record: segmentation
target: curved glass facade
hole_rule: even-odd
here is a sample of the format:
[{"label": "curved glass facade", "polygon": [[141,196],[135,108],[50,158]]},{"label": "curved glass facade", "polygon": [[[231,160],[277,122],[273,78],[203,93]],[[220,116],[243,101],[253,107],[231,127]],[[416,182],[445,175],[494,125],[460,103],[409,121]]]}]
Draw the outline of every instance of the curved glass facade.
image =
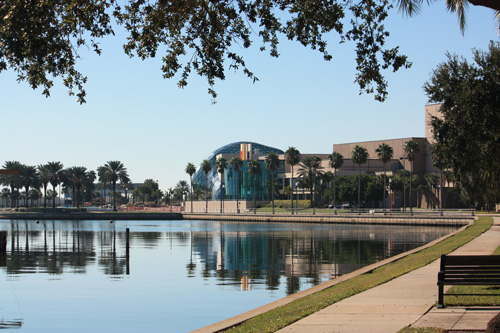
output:
[{"label": "curved glass facade", "polygon": [[[220,200],[221,196],[221,180],[216,168],[216,157],[222,154],[228,160],[228,168],[224,173],[225,194],[224,198],[227,200],[235,200],[238,192],[238,199],[250,201],[254,199],[253,194],[254,178],[248,173],[247,164],[250,160],[244,160],[243,166],[240,168],[239,172],[235,172],[229,161],[235,156],[240,156],[241,144],[251,145],[251,153],[256,159],[260,156],[264,156],[273,151],[279,155],[284,153],[282,150],[253,142],[241,141],[228,144],[213,151],[211,155],[206,159],[211,163],[212,169],[208,174],[208,186],[211,191],[213,200]],[[256,177],[255,181],[256,195],[256,200],[259,201],[267,200],[268,195],[266,187],[266,182],[272,178],[263,161],[259,161],[261,164],[262,173]],[[207,178],[199,165],[196,172],[193,176],[193,185],[206,190],[206,182]],[[279,169],[275,172],[283,172],[284,167],[284,163],[282,162]]]}]

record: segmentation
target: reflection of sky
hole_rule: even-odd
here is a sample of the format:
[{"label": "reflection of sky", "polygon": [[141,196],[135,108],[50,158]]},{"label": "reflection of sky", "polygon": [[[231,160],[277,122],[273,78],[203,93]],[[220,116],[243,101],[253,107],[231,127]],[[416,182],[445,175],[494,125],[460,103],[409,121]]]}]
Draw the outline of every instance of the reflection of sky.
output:
[{"label": "reflection of sky", "polygon": [[[6,320],[23,319],[22,331],[30,332],[103,331],[135,332],[140,331],[183,332],[198,328],[243,312],[283,297],[293,288],[306,289],[329,278],[338,269],[342,274],[365,263],[364,255],[380,257],[420,245],[450,231],[443,228],[363,226],[359,228],[349,225],[285,224],[259,224],[175,221],[117,221],[113,224],[96,221],[20,222],[0,221],[0,230],[9,230],[7,250],[7,269],[0,266],[0,318]],[[130,228],[130,275],[126,274],[125,228]],[[20,231],[15,237],[16,245],[12,256],[11,230]],[[48,267],[57,266],[59,274],[47,273]],[[312,274],[311,268],[320,276],[316,279],[303,277]],[[271,279],[267,272],[274,272],[275,276]],[[269,285],[269,280],[274,280],[273,289]],[[26,238],[29,246],[26,254]],[[316,258],[310,259],[314,251]],[[192,271],[188,272],[190,262]]]}]

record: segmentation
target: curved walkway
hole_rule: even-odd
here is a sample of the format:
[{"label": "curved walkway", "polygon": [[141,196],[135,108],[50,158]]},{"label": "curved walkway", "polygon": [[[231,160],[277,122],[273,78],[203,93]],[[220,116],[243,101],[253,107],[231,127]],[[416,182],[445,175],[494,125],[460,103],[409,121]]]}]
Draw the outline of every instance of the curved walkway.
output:
[{"label": "curved walkway", "polygon": [[[280,332],[396,332],[407,326],[422,327],[440,327],[445,329],[462,330],[484,330],[489,320],[500,311],[500,307],[462,308],[452,307],[441,309],[434,308],[437,300],[437,276],[439,269],[439,259],[429,265],[411,272],[384,284],[341,301],[307,317],[279,331]],[[495,217],[493,226],[485,233],[453,252],[453,254],[491,254],[500,244],[500,217]]]}]

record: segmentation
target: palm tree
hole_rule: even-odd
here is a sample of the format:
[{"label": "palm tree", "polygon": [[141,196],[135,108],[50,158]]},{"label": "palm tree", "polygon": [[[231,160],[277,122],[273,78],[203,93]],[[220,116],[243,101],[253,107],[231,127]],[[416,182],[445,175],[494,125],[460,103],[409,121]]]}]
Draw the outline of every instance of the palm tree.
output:
[{"label": "palm tree", "polygon": [[272,205],[272,213],[275,214],[274,199],[274,173],[278,168],[280,164],[280,162],[277,154],[276,153],[271,151],[266,157],[265,161],[266,165],[266,168],[271,171],[271,183],[272,191],[271,189]]},{"label": "palm tree", "polygon": [[[11,174],[0,174],[0,183],[5,186],[10,187],[11,193],[11,208],[15,208],[17,205],[18,190],[22,185],[21,180],[19,175]],[[16,170],[20,171],[22,168],[22,164],[17,161],[6,161],[3,166],[3,169],[10,170]]]},{"label": "palm tree", "polygon": [[94,183],[97,178],[97,175],[95,171],[93,170],[89,170],[91,171],[88,171],[87,183],[85,185],[85,192],[86,194],[84,198],[86,201],[90,201],[91,202],[93,198],[93,195],[95,187]]},{"label": "palm tree", "polygon": [[311,199],[311,207],[313,207],[313,214],[315,214],[315,203],[316,177],[323,174],[319,169],[321,168],[321,159],[317,156],[313,156],[311,157],[306,157],[300,164],[299,175],[303,178],[309,177],[310,185],[309,187],[311,192],[310,201]]},{"label": "palm tree", "polygon": [[128,193],[134,189],[134,187],[133,183],[129,180],[129,181],[121,183],[119,188],[125,191],[125,199],[127,206],[129,202],[129,197]]},{"label": "palm tree", "polygon": [[30,187],[33,185],[37,184],[38,180],[38,172],[36,167],[34,166],[28,166],[23,164],[21,168],[21,172],[20,176],[22,185],[25,187],[25,206],[28,207],[28,196],[30,191]]},{"label": "palm tree", "polygon": [[251,160],[247,165],[249,174],[253,176],[253,189],[254,209],[254,214],[256,214],[256,208],[257,210],[256,201],[256,186],[257,176],[261,174],[262,170],[261,165],[257,160]]},{"label": "palm tree", "polygon": [[[60,184],[62,181],[63,173],[63,169],[64,167],[62,163],[58,162],[48,162],[46,165],[47,170],[49,178],[49,181],[53,188],[52,192],[55,194],[56,193],[56,186]],[[55,208],[55,199],[56,195],[52,195],[52,204],[54,210]]]},{"label": "palm tree", "polygon": [[334,179],[333,177],[334,185],[334,210],[335,214],[337,214],[336,205],[337,205],[336,200],[336,182],[337,170],[341,168],[342,167],[344,163],[344,159],[343,155],[338,152],[334,152],[328,156],[329,158],[329,163],[330,167],[334,169]]},{"label": "palm tree", "polygon": [[103,166],[99,166],[97,169],[97,173],[99,180],[101,192],[101,196],[103,199],[103,204],[106,204],[106,186],[107,182],[106,175],[106,168]]},{"label": "palm tree", "polygon": [[383,197],[383,207],[384,213],[385,215],[386,205],[386,163],[390,161],[392,159],[393,155],[393,148],[385,143],[381,143],[376,150],[375,150],[379,159],[383,162],[384,168]]},{"label": "palm tree", "polygon": [[[442,210],[444,208],[443,205],[444,201],[443,200],[443,192],[444,186],[443,182],[444,178],[444,172],[447,167],[446,162],[440,149],[438,145],[434,144],[430,146],[432,165],[436,168],[440,170],[439,192],[438,196],[439,200],[439,208]],[[441,215],[442,214],[444,213],[441,211]]]},{"label": "palm tree", "polygon": [[231,159],[230,163],[237,174],[237,180],[238,184],[236,190],[236,197],[237,209],[237,213],[239,213],[239,202],[240,182],[240,177],[239,172],[241,168],[243,165],[243,161],[240,157],[236,156]]},{"label": "palm tree", "polygon": [[293,203],[294,183],[293,181],[294,177],[293,166],[299,164],[301,160],[301,155],[299,150],[294,147],[289,147],[285,153],[286,158],[286,162],[291,166],[291,183],[290,183],[292,191],[291,200],[291,212],[293,215],[293,207],[294,207]]},{"label": "palm tree", "polygon": [[76,192],[74,196],[76,198],[77,208],[80,208],[80,192],[85,186],[88,183],[89,175],[86,168],[82,166],[77,167],[72,167],[65,170],[63,179],[66,185],[72,188]]},{"label": "palm tree", "polygon": [[433,173],[426,173],[424,176],[424,178],[427,184],[430,188],[433,195],[432,198],[432,207],[434,210],[435,206],[436,197],[438,197],[437,193],[434,195],[436,190],[436,193],[438,189],[439,180],[439,176]]},{"label": "palm tree", "polygon": [[221,179],[221,185],[220,189],[221,193],[221,200],[220,213],[224,212],[223,211],[224,197],[225,186],[225,182],[224,178],[225,170],[227,169],[228,165],[227,159],[222,156],[220,156],[216,161],[216,165],[217,171],[221,176],[220,181]]},{"label": "palm tree", "polygon": [[48,207],[47,206],[47,191],[48,185],[50,181],[50,174],[46,164],[44,165],[40,165],[37,167],[39,175],[39,180],[44,190],[44,208]]},{"label": "palm tree", "polygon": [[369,155],[367,149],[361,146],[357,145],[353,149],[352,153],[352,157],[353,163],[358,164],[359,175],[358,178],[358,209],[362,208],[361,207],[361,164],[363,164],[367,162]]},{"label": "palm tree", "polygon": [[403,148],[407,155],[407,159],[409,160],[411,164],[410,171],[410,187],[409,191],[410,209],[410,213],[412,210],[412,178],[413,166],[413,162],[417,153],[420,152],[420,148],[417,142],[413,140],[410,140],[405,142]]},{"label": "palm tree", "polygon": [[185,170],[186,173],[189,174],[190,178],[190,189],[191,193],[190,197],[191,205],[191,214],[193,211],[193,188],[192,177],[196,171],[196,168],[194,164],[192,163],[188,163]]},{"label": "palm tree", "polygon": [[203,160],[201,166],[200,166],[202,171],[205,173],[206,183],[206,194],[205,198],[206,202],[206,208],[205,213],[209,212],[208,211],[208,173],[212,170],[212,166],[209,160]]},{"label": "palm tree", "polygon": [[183,199],[189,192],[189,186],[187,182],[188,181],[182,180],[176,184],[176,188],[175,190],[178,194],[181,200],[182,202],[183,200]]},{"label": "palm tree", "polygon": [[4,207],[7,207],[8,204],[8,200],[11,196],[11,192],[9,188],[3,188],[0,193],[0,197],[5,201]]},{"label": "palm tree", "polygon": [[116,183],[118,180],[123,183],[130,181],[127,171],[122,162],[118,161],[108,161],[103,167],[100,171],[99,177],[105,179],[106,182],[110,182],[112,184],[113,196],[113,210],[117,212],[116,205],[116,201],[115,197],[116,193]]}]

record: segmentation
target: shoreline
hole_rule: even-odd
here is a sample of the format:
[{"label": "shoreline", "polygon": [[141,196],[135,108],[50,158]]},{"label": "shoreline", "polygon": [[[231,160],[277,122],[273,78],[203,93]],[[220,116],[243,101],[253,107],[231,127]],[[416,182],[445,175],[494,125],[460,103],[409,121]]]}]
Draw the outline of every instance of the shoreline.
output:
[{"label": "shoreline", "polygon": [[338,277],[315,286],[285,297],[275,301],[253,309],[235,316],[231,317],[225,319],[197,329],[189,333],[211,333],[224,331],[235,327],[252,318],[270,311],[299,299],[324,290],[353,278],[370,272],[378,268],[398,260],[412,254],[419,252],[428,248],[465,230],[470,225],[464,225],[459,229],[451,233],[437,239],[417,248],[408,251],[361,268],[350,273]]},{"label": "shoreline", "polygon": [[198,213],[158,212],[114,212],[110,211],[102,212],[64,212],[59,211],[54,213],[44,212],[0,212],[0,219],[23,220],[213,220],[239,222],[262,223],[267,223],[271,222],[280,223],[315,223],[338,224],[367,224],[390,225],[416,225],[439,226],[448,226],[452,225],[461,226],[468,225],[474,221],[475,216],[468,215],[451,215],[445,216],[410,214],[400,215],[359,215],[349,214],[327,215],[299,214],[300,215],[282,214],[250,214],[246,213],[240,214]]}]

